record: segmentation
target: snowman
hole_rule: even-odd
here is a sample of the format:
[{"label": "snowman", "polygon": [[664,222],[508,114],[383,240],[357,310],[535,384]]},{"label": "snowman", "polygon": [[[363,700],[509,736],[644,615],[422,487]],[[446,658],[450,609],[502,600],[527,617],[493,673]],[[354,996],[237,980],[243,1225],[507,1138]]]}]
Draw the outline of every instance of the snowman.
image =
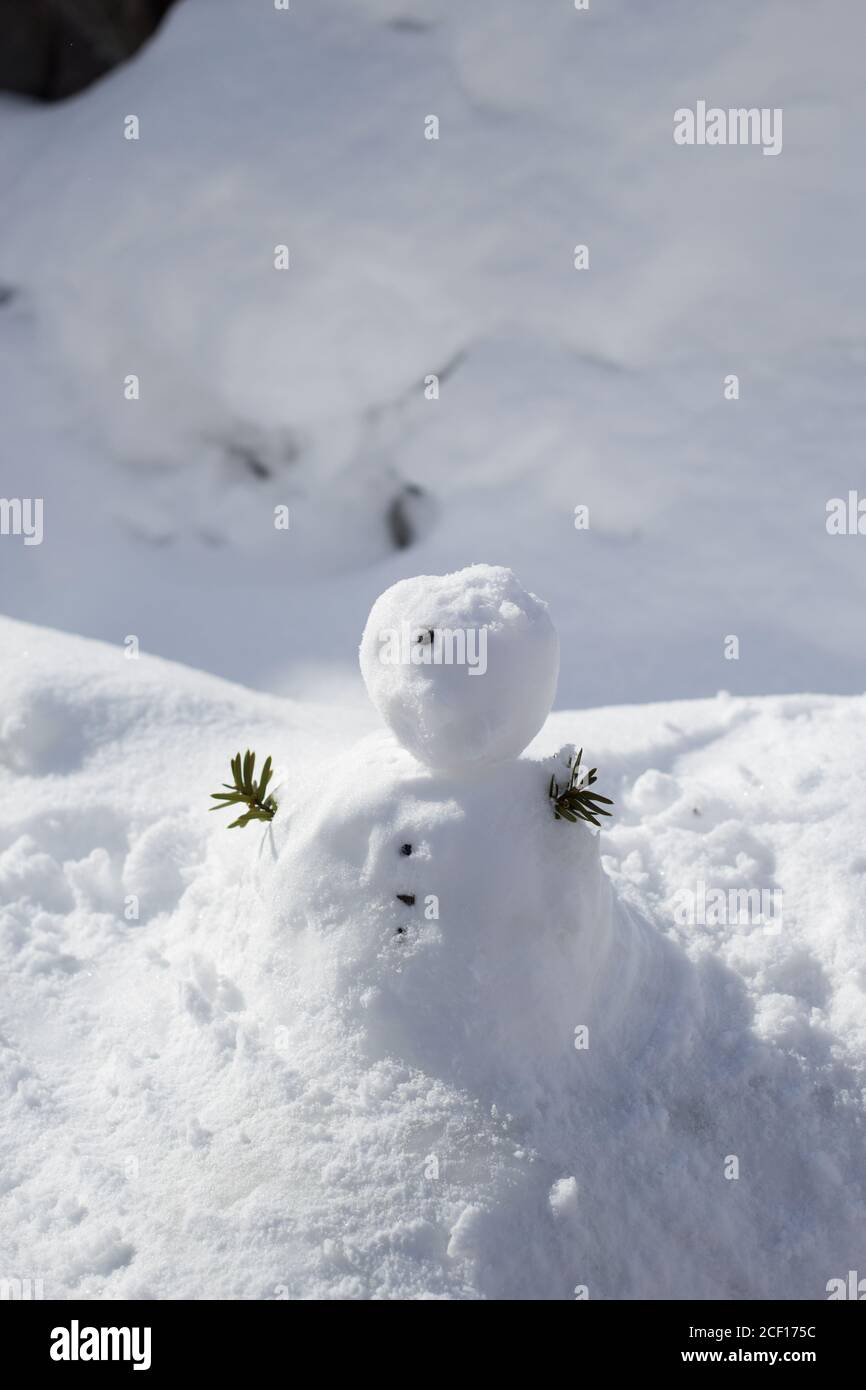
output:
[{"label": "snowman", "polygon": [[370,612],[360,645],[360,664],[368,694],[386,726],[307,778],[279,808],[283,825],[265,892],[268,924],[266,972],[285,1014],[302,1007],[324,1019],[333,1010],[354,1029],[358,1044],[369,1057],[395,1056],[427,1073],[507,1099],[519,1085],[535,1093],[550,1086],[553,1071],[574,1067],[576,1039],[594,1035],[612,1046],[639,969],[627,918],[615,908],[592,828],[557,818],[550,796],[551,777],[565,785],[574,747],[537,759],[524,751],[546,721],[556,690],[560,645],[545,602],[525,590],[507,568],[477,564],[454,574],[403,579],[381,595]]}]

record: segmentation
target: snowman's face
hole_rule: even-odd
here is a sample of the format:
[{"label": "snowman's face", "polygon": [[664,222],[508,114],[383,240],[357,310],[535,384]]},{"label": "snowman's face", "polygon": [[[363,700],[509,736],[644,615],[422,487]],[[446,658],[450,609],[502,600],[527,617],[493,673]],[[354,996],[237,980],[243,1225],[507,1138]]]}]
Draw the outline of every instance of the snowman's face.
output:
[{"label": "snowman's face", "polygon": [[402,744],[420,760],[433,767],[450,770],[518,756],[544,723],[554,697],[559,663],[558,637],[543,603],[523,589],[508,569],[479,565],[446,577],[425,576],[400,582],[384,593],[373,607],[361,642],[360,661],[367,689],[376,708]]}]

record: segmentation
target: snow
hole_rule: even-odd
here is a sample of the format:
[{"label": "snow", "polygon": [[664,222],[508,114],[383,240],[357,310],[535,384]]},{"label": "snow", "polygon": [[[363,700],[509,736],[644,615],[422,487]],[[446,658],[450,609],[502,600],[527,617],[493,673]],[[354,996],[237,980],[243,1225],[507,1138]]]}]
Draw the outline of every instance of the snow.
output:
[{"label": "snow", "polygon": [[[467,774],[432,774],[385,735],[373,735],[320,772],[288,810],[277,859],[263,892],[264,919],[244,942],[238,968],[246,978],[251,966],[272,984],[274,1025],[297,1018],[315,997],[321,1010],[337,1008],[344,1022],[353,1019],[365,1054],[375,1059],[394,1055],[457,1084],[488,1092],[497,1101],[532,1096],[569,1063],[575,1025],[590,1022],[603,999],[605,1014],[597,1023],[605,1041],[620,1034],[630,1002],[631,965],[647,948],[633,938],[629,921],[612,916],[610,892],[592,836],[570,837],[554,819],[546,793],[553,761],[515,760]],[[521,871],[515,874],[515,846],[520,845]]]},{"label": "snow", "polygon": [[[554,713],[524,757],[464,779],[419,765],[386,729],[355,742],[343,713],[254,692],[147,656],[2,619],[7,676],[0,711],[0,938],[4,983],[0,1077],[9,1118],[2,1135],[0,1242],[9,1271],[44,1277],[46,1296],[385,1299],[571,1298],[585,1284],[591,1297],[823,1297],[827,1280],[857,1266],[864,1239],[863,1081],[866,1058],[862,821],[863,697],[734,698]],[[239,742],[274,754],[280,809],[272,826],[229,832],[205,808]],[[544,780],[553,754],[577,739],[598,766],[617,813],[601,835],[549,817]],[[732,917],[678,926],[672,904],[700,882],[709,888],[773,887],[783,895],[782,931]],[[439,894],[439,920],[423,917],[427,892]],[[412,909],[394,899],[404,889],[417,895]]]},{"label": "snow", "polygon": [[458,769],[518,755],[543,725],[554,699],[559,667],[559,642],[545,603],[527,592],[508,568],[476,564],[449,576],[419,576],[393,585],[373,605],[361,640],[360,661],[366,689],[375,707],[401,743],[425,763]]},{"label": "snow", "polygon": [[[843,1],[735,0],[725,6],[529,5],[518,0],[296,0],[287,13],[237,0],[183,0],[137,58],[62,107],[0,97],[0,355],[4,498],[44,499],[42,543],[0,535],[0,1100],[0,1277],[43,1278],[46,1297],[394,1299],[818,1298],[864,1259],[866,980],[862,537],[828,530],[827,509],[862,477],[864,305],[862,154],[866,9]],[[677,147],[672,115],[703,100],[784,110],[784,149]],[[235,751],[275,757],[277,819],[231,833],[207,809]],[[484,634],[490,668],[374,661],[381,631],[402,624]],[[601,834],[552,818],[546,783],[578,746],[616,805]]]},{"label": "snow", "polygon": [[[859,628],[866,582],[857,538],[827,535],[825,503],[859,484],[865,428],[863,223],[859,168],[866,10],[843,0],[791,7],[790,0],[737,0],[718,8],[667,0],[643,8],[612,0],[578,13],[567,0],[536,7],[517,0],[296,1],[287,13],[241,0],[183,0],[139,56],[73,101],[48,109],[2,98],[0,283],[16,293],[0,310],[4,433],[3,496],[45,497],[45,543],[0,545],[3,612],[113,642],[133,632],[146,650],[262,688],[365,705],[352,648],[375,596],[402,577],[456,570],[478,559],[509,566],[549,603],[563,643],[560,703],[573,707],[733,693],[863,690]],[[753,148],[675,146],[672,113],[701,99],[784,109],[784,150],[774,159]],[[385,518],[396,497],[419,512],[415,546],[397,552]],[[741,399],[724,400],[723,378],[738,373]],[[274,531],[274,506],[290,507],[290,530]],[[575,244],[590,246],[589,270],[573,269]],[[274,270],[274,246],[289,245],[290,270]],[[140,140],[122,138],[127,114],[140,117]],[[723,659],[726,635],[740,637],[740,660]],[[140,376],[140,400],[123,398],[128,373]],[[423,138],[428,113],[440,117],[439,141]],[[574,507],[589,507],[589,530],[574,530]],[[428,374],[440,375],[439,400],[424,397]]]}]

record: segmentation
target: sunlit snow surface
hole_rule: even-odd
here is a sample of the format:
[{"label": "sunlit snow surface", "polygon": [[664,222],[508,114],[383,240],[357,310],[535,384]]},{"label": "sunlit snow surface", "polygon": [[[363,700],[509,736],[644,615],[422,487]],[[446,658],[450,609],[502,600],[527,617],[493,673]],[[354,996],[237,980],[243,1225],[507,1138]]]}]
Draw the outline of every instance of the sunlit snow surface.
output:
[{"label": "sunlit snow surface", "polygon": [[[11,615],[114,641],[135,633],[145,649],[267,689],[360,699],[352,648],[373,599],[397,578],[484,562],[508,565],[549,602],[564,645],[560,703],[576,707],[731,692],[861,691],[862,540],[826,534],[825,503],[860,485],[866,421],[863,195],[858,177],[866,123],[862,70],[866,9],[847,0],[735,0],[718,6],[602,0],[580,13],[566,0],[295,0],[287,13],[243,0],[183,0],[136,59],[72,101],[46,108],[0,99],[0,283],[14,292],[0,308],[4,496],[45,497],[44,545],[0,545],[0,607]],[[783,109],[783,151],[768,159],[759,148],[675,146],[673,111],[699,101]],[[415,545],[396,552],[387,516],[408,484],[425,489],[405,502]],[[726,635],[740,636],[740,661],[723,660]],[[290,507],[290,530],[274,531],[274,506]],[[723,399],[727,374],[740,376],[740,400]],[[573,269],[576,244],[590,247],[589,270]],[[440,399],[425,400],[424,379],[440,374]],[[590,530],[574,530],[574,507],[589,507]],[[140,377],[140,400],[123,399],[128,374]],[[123,139],[128,114],[140,119],[140,140]],[[278,245],[290,248],[290,269],[273,269]],[[439,141],[423,138],[429,114],[439,117]]]},{"label": "sunlit snow surface", "polygon": [[[826,1281],[857,1267],[864,1241],[862,1086],[865,1050],[862,818],[866,714],[863,698],[730,698],[555,714],[529,752],[542,759],[570,741],[584,744],[618,810],[602,838],[550,816],[540,763],[504,783],[431,774],[376,733],[356,747],[342,718],[145,657],[3,620],[4,684],[0,724],[0,932],[3,981],[0,1242],[9,1275],[44,1278],[46,1297],[571,1298],[579,1285],[592,1297],[826,1297]],[[240,739],[275,758],[281,808],[272,830],[225,831],[226,815],[202,813]],[[749,883],[780,893],[780,931],[753,924],[676,926],[675,901],[699,881],[721,890]],[[424,921],[421,898],[439,895],[439,921]],[[418,894],[406,916],[394,893]],[[397,854],[405,838],[420,857]]]}]

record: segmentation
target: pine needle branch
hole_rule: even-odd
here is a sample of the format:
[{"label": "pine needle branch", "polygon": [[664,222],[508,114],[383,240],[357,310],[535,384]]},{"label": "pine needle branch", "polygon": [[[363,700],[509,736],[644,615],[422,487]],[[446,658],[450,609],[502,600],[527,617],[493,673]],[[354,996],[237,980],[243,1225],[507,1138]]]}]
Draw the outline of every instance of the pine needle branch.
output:
[{"label": "pine needle branch", "polygon": [[563,819],[576,824],[580,819],[600,828],[601,823],[596,817],[612,815],[602,806],[615,804],[611,799],[589,790],[597,780],[597,769],[581,770],[580,765],[583,751],[582,747],[570,766],[569,782],[561,789],[552,773],[548,793],[553,804],[555,819]]},{"label": "pine needle branch", "polygon": [[267,788],[272,776],[272,760],[270,756],[266,758],[258,783],[254,779],[256,754],[247,749],[242,761],[240,751],[231,761],[233,784],[222,784],[226,790],[210,794],[219,803],[209,810],[225,809],[231,806],[246,805],[249,809],[226,828],[244,827],[253,819],[271,821],[279,806],[272,795],[267,794]]}]

